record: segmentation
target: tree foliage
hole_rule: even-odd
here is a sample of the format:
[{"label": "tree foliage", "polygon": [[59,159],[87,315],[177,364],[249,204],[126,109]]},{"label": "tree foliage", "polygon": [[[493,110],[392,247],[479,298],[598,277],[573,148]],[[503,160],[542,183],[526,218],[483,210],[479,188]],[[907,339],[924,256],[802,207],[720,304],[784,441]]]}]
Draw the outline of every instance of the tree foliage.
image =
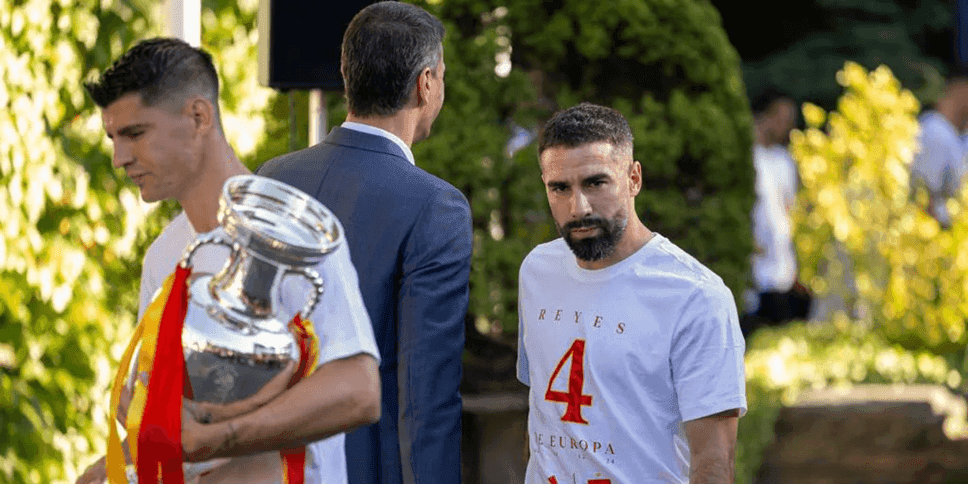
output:
[{"label": "tree foliage", "polygon": [[112,367],[111,353],[133,325],[132,306],[137,293],[137,273],[130,269],[137,263],[146,230],[146,208],[138,202],[138,194],[116,177],[106,153],[99,118],[95,116],[79,83],[94,65],[104,65],[134,39],[134,33],[150,31],[151,20],[136,2],[90,3],[83,9],[68,1],[30,0],[0,10],[0,73],[4,87],[0,92],[0,212],[4,217],[0,246],[0,356],[0,480],[7,482],[53,482],[72,476],[83,463],[72,459],[104,446],[101,435],[106,427],[106,391]]},{"label": "tree foliage", "polygon": [[[110,163],[111,146],[102,131],[100,115],[80,85],[141,39],[163,34],[158,3],[138,0],[24,0],[0,10],[0,74],[4,87],[0,92],[0,212],[5,216],[0,242],[0,482],[71,482],[106,446],[109,382],[134,323],[142,252],[171,215],[172,204],[144,205],[136,189]],[[258,86],[249,59],[255,59],[254,21],[257,2],[206,2],[203,46],[214,53],[224,85],[223,118],[227,133],[240,156],[251,159],[265,134],[262,112],[273,92]]]},{"label": "tree foliage", "polygon": [[799,166],[803,184],[801,210],[797,215],[796,240],[804,277],[818,295],[835,294],[845,298],[844,310],[862,324],[867,324],[894,341],[912,348],[925,348],[940,354],[961,350],[968,341],[965,325],[968,318],[968,216],[964,210],[966,197],[948,202],[954,215],[951,230],[945,230],[924,210],[926,193],[911,195],[909,169],[916,148],[918,103],[884,65],[869,73],[856,63],[847,63],[835,78],[846,89],[838,104],[838,110],[827,115],[819,107],[808,104],[803,107],[809,129],[791,135],[791,151]]},{"label": "tree foliage", "polygon": [[[739,420],[737,447],[736,482],[753,483],[763,460],[765,450],[774,439],[775,423],[781,408],[795,403],[802,392],[827,388],[848,388],[860,384],[895,384],[899,386],[917,384],[934,384],[957,390],[964,377],[949,359],[924,349],[907,349],[841,315],[830,321],[822,323],[797,322],[784,327],[759,329],[748,341],[746,363],[748,413]],[[964,424],[953,419],[951,423]]]},{"label": "tree foliage", "polygon": [[942,78],[954,63],[955,55],[956,3],[949,0],[822,0],[789,4],[760,0],[738,3],[725,0],[712,0],[722,11],[727,30],[744,60],[744,76],[752,94],[770,85],[785,89],[794,99],[812,101],[828,109],[835,108],[841,88],[829,74],[838,70],[849,60],[871,69],[879,65],[887,65],[903,84],[923,103],[931,103],[937,98],[943,85]]}]

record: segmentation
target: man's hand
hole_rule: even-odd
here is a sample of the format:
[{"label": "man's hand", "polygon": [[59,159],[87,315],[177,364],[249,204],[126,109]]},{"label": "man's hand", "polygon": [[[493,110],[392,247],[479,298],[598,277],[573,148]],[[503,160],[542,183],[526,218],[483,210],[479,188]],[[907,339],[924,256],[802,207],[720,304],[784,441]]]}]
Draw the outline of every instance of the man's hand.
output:
[{"label": "man's hand", "polygon": [[76,484],[102,484],[107,482],[106,463],[106,457],[102,457],[93,464],[76,480]]},{"label": "man's hand", "polygon": [[226,404],[217,404],[184,399],[182,413],[182,443],[186,461],[193,462],[204,460],[222,447],[234,445],[234,427],[230,424],[224,427],[229,433],[220,432],[214,433],[224,435],[223,439],[213,439],[214,426],[206,425],[228,421],[256,410],[270,402],[286,390],[297,369],[296,362],[290,362],[284,369],[257,392],[246,399]]},{"label": "man's hand", "polygon": [[220,457],[234,457],[266,452],[304,445],[378,421],[380,413],[380,392],[378,367],[375,359],[365,352],[329,362],[317,368],[314,373],[253,411],[216,423],[200,424],[190,405],[184,405],[182,412],[182,441],[184,457],[187,462],[198,462]]},{"label": "man's hand", "polygon": [[690,449],[690,484],[732,484],[734,480],[735,449],[739,412],[736,408],[709,416],[685,422],[684,426]]},{"label": "man's hand", "polygon": [[222,422],[253,411],[265,405],[286,390],[297,369],[297,364],[292,360],[284,369],[257,392],[246,399],[225,404],[218,404],[186,400],[185,405],[187,409],[199,423],[206,424]]}]

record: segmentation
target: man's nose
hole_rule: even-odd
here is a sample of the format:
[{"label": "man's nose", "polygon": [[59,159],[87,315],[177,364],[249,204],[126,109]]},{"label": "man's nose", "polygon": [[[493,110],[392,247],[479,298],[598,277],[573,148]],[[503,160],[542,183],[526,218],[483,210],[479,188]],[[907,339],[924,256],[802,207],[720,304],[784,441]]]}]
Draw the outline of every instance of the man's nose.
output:
[{"label": "man's nose", "polygon": [[581,218],[591,214],[591,207],[587,197],[582,190],[575,190],[571,198],[571,214],[577,218]]},{"label": "man's nose", "polygon": [[126,143],[120,142],[114,142],[114,154],[112,163],[115,168],[122,168],[131,163],[133,160],[132,150],[126,146]]}]

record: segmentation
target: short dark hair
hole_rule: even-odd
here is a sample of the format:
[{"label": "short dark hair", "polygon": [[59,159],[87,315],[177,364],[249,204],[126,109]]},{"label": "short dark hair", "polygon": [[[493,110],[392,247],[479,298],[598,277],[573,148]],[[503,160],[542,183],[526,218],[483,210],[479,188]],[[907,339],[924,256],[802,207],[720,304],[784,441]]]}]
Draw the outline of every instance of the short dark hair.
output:
[{"label": "short dark hair", "polygon": [[97,81],[84,83],[84,87],[98,106],[105,108],[127,94],[138,93],[146,106],[154,106],[164,102],[183,101],[191,94],[203,96],[213,104],[217,121],[219,117],[218,99],[219,85],[217,73],[210,54],[179,39],[171,38],[154,38],[141,42],[126,52],[101,74]]},{"label": "short dark hair", "polygon": [[750,100],[751,112],[755,115],[765,114],[776,102],[785,99],[792,101],[792,97],[784,91],[774,86],[769,86],[760,92]]},{"label": "short dark hair", "polygon": [[426,68],[435,69],[441,61],[444,27],[440,20],[420,7],[395,1],[385,1],[370,5],[362,10],[352,19],[343,37],[341,56],[342,72],[349,112],[361,117],[393,115],[405,106],[421,72]]},{"label": "short dark hair", "polygon": [[560,147],[575,148],[589,143],[602,142],[607,142],[616,147],[624,149],[631,155],[633,140],[633,135],[627,120],[619,111],[605,106],[584,102],[568,109],[558,112],[546,123],[539,136],[538,143],[538,149],[539,157],[547,148]]}]

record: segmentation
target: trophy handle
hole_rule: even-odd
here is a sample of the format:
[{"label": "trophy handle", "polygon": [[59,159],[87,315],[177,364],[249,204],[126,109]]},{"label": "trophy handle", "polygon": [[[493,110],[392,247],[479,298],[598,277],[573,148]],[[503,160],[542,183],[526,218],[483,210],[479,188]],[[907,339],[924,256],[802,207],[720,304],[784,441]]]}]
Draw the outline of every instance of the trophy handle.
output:
[{"label": "trophy handle", "polygon": [[313,269],[302,267],[304,268],[291,268],[286,271],[289,274],[300,275],[307,279],[315,288],[315,292],[311,295],[309,300],[301,313],[302,319],[308,319],[317,305],[320,301],[324,292],[324,282],[321,276]]},{"label": "trophy handle", "polygon": [[230,260],[234,259],[241,250],[241,244],[234,242],[230,239],[214,233],[209,233],[198,238],[191,244],[187,247],[179,263],[182,268],[187,268],[191,267],[191,260],[197,250],[204,245],[222,245],[230,248],[232,252]]}]

